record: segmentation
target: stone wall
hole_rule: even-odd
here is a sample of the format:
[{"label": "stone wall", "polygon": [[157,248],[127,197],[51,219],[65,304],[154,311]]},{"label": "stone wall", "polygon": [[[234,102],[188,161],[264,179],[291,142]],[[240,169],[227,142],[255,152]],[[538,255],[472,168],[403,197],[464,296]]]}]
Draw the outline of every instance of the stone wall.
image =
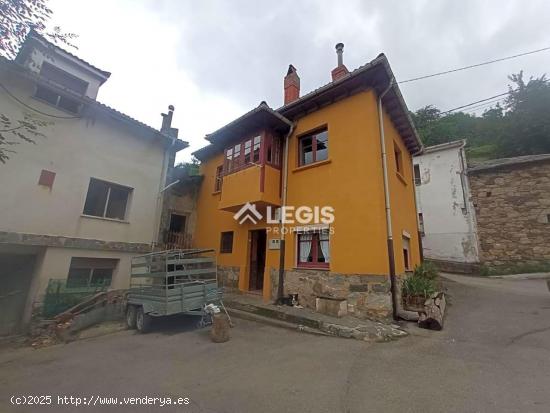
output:
[{"label": "stone wall", "polygon": [[[391,317],[392,311],[389,277],[385,275],[358,274],[344,275],[325,271],[301,269],[285,270],[285,294],[295,293],[299,294],[299,303],[304,306],[316,310],[316,298],[327,298],[347,301],[347,313],[360,318],[386,319]],[[272,298],[276,297],[278,282],[278,270],[270,269]]]},{"label": "stone wall", "polygon": [[482,262],[491,267],[512,267],[516,265],[540,265],[550,262],[550,161],[506,165],[498,168],[473,169],[469,174],[472,196],[476,212]]},{"label": "stone wall", "polygon": [[240,267],[224,266],[218,266],[218,284],[226,289],[238,289],[239,279]]}]

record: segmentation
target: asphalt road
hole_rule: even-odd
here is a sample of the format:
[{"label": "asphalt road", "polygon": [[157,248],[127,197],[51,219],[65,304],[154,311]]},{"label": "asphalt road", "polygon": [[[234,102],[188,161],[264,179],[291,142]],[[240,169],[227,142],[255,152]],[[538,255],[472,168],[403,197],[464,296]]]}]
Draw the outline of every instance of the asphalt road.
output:
[{"label": "asphalt road", "polygon": [[[550,412],[550,295],[543,280],[511,281],[454,277],[446,283],[451,302],[444,332],[429,332],[410,325],[411,336],[392,343],[368,344],[353,340],[314,336],[240,320],[232,331],[232,340],[223,344],[210,343],[207,330],[194,330],[182,319],[170,320],[148,335],[140,335],[127,331],[38,350],[26,349],[0,351],[0,412],[71,412],[84,411],[119,412],[164,411],[193,412],[545,412]],[[81,407],[56,405],[58,395],[92,398],[96,396],[136,396],[189,397],[189,404],[176,407],[142,406]],[[10,395],[54,395],[52,406],[11,406]]]}]

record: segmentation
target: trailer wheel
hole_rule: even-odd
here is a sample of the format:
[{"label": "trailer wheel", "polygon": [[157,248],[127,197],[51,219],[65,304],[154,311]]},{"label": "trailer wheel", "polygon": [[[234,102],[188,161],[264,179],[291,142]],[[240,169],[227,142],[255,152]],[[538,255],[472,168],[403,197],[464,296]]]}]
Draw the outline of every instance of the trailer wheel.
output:
[{"label": "trailer wheel", "polygon": [[128,305],[126,309],[126,324],[128,329],[135,329],[136,327],[136,320],[137,316],[136,311],[136,307],[133,305]]},{"label": "trailer wheel", "polygon": [[137,310],[136,321],[136,327],[139,333],[146,333],[150,330],[151,322],[151,316],[149,315],[144,313],[143,307],[139,307]]}]

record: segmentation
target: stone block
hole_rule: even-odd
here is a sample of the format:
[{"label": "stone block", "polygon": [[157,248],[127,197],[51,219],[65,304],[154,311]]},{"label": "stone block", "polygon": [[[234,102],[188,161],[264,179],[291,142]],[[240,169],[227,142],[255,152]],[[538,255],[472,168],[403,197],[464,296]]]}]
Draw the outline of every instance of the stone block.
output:
[{"label": "stone block", "polygon": [[347,315],[348,309],[347,300],[336,300],[324,298],[316,297],[316,311],[323,314],[335,317],[342,317]]}]

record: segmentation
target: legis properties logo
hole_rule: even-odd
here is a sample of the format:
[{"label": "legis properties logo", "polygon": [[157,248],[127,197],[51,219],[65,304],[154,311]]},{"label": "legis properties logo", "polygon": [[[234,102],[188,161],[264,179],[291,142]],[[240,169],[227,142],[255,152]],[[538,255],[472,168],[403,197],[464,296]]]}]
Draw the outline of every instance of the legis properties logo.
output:
[{"label": "legis properties logo", "polygon": [[[333,207],[327,206],[320,207],[316,206],[312,207],[304,206],[297,207],[293,206],[287,206],[275,209],[267,205],[265,219],[267,224],[295,224],[297,223],[305,225],[310,224],[323,224],[328,225],[333,223],[335,219],[335,211]],[[256,224],[264,218],[254,204],[248,202],[232,217],[241,224],[249,220],[252,224]]]}]

